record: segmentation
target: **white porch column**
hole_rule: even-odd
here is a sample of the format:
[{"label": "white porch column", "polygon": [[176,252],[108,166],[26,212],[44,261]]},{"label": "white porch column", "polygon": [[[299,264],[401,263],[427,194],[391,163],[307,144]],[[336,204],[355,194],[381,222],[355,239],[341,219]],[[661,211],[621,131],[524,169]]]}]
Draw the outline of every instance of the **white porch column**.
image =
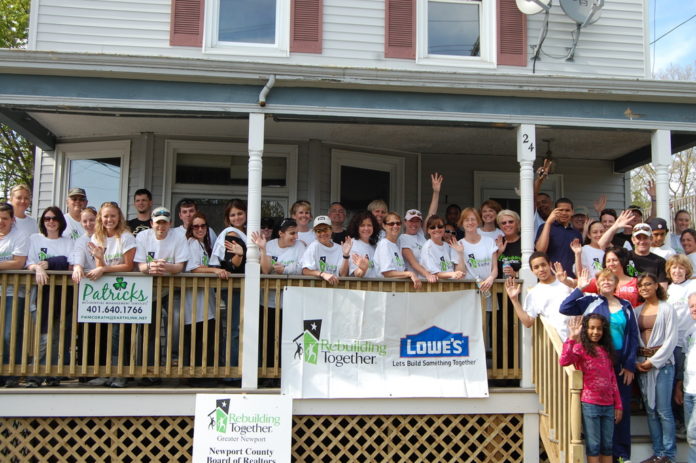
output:
[{"label": "white porch column", "polygon": [[[258,387],[258,336],[259,314],[260,274],[260,254],[256,245],[249,239],[247,245],[247,256],[245,272],[243,316],[242,387],[246,389],[254,389]],[[248,177],[247,220],[247,233],[249,237],[252,232],[260,230],[261,208],[262,166],[262,158],[264,146],[264,124],[265,116],[261,113],[249,113],[249,127],[248,146],[249,154]]]},{"label": "white porch column", "polygon": [[672,159],[671,135],[669,130],[656,130],[651,135],[652,162],[656,175],[655,181],[656,191],[656,216],[664,219],[672,229],[670,214],[669,201],[669,169]]},{"label": "white porch column", "polygon": [[[528,261],[534,250],[534,239],[535,235],[534,224],[534,170],[533,166],[536,156],[535,125],[522,124],[517,128],[517,160],[520,165],[521,231],[522,266],[520,272],[520,277],[524,282],[525,291],[536,280],[531,272]],[[532,351],[531,329],[522,328],[521,362],[522,372],[521,387],[532,387]]]}]

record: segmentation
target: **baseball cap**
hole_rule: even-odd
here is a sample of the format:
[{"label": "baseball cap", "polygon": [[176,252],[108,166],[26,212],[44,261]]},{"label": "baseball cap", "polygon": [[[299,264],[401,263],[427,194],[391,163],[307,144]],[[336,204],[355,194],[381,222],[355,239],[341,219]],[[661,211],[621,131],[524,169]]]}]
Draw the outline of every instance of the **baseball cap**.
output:
[{"label": "baseball cap", "polygon": [[664,219],[657,217],[650,219],[647,223],[651,228],[653,230],[663,230],[668,231],[668,228],[667,223]]},{"label": "baseball cap", "polygon": [[315,228],[320,225],[326,225],[330,227],[331,227],[331,221],[328,216],[321,215],[323,216],[317,216],[314,220],[313,224],[313,228]]},{"label": "baseball cap", "polygon": [[68,193],[68,197],[77,196],[82,196],[86,198],[86,193],[84,189],[82,188],[77,188],[75,187],[70,189]]},{"label": "baseball cap", "polygon": [[151,214],[151,218],[153,222],[158,222],[163,221],[170,222],[171,217],[171,213],[167,208],[163,207],[159,207],[154,209]]},{"label": "baseball cap", "polygon": [[422,214],[419,210],[413,209],[411,209],[406,212],[405,216],[405,220],[408,221],[414,218],[417,218],[422,220]]},{"label": "baseball cap", "polygon": [[633,228],[632,236],[635,237],[639,235],[645,235],[649,237],[653,236],[652,235],[652,229],[650,225],[646,223],[638,223],[640,224],[636,224]]}]

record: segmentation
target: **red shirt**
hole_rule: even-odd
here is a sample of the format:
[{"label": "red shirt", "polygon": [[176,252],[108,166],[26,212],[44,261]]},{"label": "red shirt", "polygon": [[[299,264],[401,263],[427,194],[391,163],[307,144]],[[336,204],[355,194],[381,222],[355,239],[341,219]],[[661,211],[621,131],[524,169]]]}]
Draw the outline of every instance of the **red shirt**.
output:
[{"label": "red shirt", "polygon": [[[637,278],[633,277],[629,282],[622,286],[618,286],[614,296],[627,300],[633,308],[637,307],[640,304],[638,296],[637,282]],[[583,290],[584,293],[591,293],[598,294],[598,290],[595,277],[593,278],[589,284]]]}]

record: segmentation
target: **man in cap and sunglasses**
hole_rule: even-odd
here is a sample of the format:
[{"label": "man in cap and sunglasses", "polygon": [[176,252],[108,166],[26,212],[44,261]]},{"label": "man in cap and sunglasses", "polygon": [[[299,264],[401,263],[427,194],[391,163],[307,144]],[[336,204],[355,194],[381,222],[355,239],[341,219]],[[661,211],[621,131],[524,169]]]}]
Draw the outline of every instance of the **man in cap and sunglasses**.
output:
[{"label": "man in cap and sunglasses", "polygon": [[666,272],[666,263],[665,259],[649,251],[653,242],[653,231],[650,225],[646,223],[639,223],[633,226],[632,233],[632,238],[633,250],[629,252],[629,261],[625,271],[628,276],[635,277],[644,273],[650,273],[657,276],[657,281],[666,289],[668,284]]},{"label": "man in cap and sunglasses", "polygon": [[68,237],[74,242],[83,235],[85,231],[81,224],[81,212],[86,208],[88,203],[85,189],[73,187],[68,192],[68,196],[66,202],[66,213],[63,214],[67,225],[62,235],[64,237]]}]

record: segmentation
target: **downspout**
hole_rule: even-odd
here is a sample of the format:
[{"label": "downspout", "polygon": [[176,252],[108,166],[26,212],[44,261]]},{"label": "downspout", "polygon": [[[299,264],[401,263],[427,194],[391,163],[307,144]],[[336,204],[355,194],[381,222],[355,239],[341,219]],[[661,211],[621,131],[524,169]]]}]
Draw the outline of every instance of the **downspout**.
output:
[{"label": "downspout", "polygon": [[260,93],[258,102],[259,106],[264,107],[266,106],[266,99],[270,91],[273,87],[276,79],[275,75],[270,75],[268,80],[266,84],[263,88]]}]

